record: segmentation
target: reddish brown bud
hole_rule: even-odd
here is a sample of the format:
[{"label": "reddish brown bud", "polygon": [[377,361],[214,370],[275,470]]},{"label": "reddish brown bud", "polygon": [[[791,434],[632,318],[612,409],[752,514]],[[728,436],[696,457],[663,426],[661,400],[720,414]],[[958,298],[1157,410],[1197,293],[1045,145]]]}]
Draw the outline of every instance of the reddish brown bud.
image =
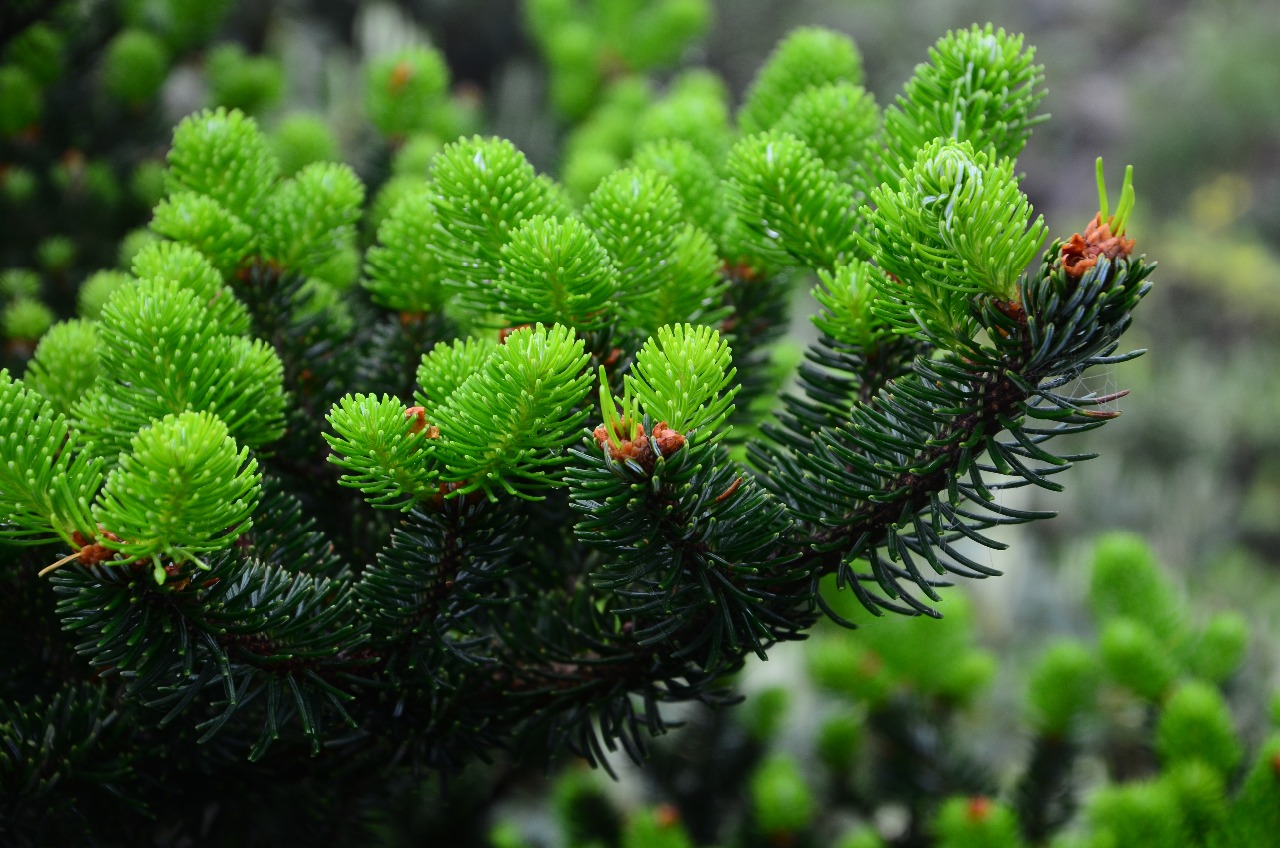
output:
[{"label": "reddish brown bud", "polygon": [[1016,322],[1021,323],[1026,314],[1023,306],[1020,301],[1014,300],[1007,301],[1001,300],[997,300],[994,305],[1002,313]]},{"label": "reddish brown bud", "polygon": [[662,804],[657,807],[654,812],[655,822],[660,829],[669,829],[678,825],[681,819],[678,809],[674,805],[668,804]]},{"label": "reddish brown bud", "polygon": [[747,282],[755,280],[759,275],[756,269],[744,262],[729,263],[727,262],[722,265],[721,272],[726,276],[736,280]]},{"label": "reddish brown bud", "polygon": [[663,457],[669,457],[683,446],[686,440],[683,435],[669,427],[666,422],[661,422],[655,427],[653,436]]},{"label": "reddish brown bud", "polygon": [[391,93],[397,94],[402,91],[414,75],[414,70],[411,64],[407,61],[400,61],[393,67],[389,77],[388,88]]},{"label": "reddish brown bud", "polygon": [[598,66],[603,77],[610,80],[629,75],[630,67],[623,54],[614,48],[606,47],[599,53]]},{"label": "reddish brown bud", "polygon": [[[439,509],[443,507],[445,502],[452,493],[468,485],[465,481],[450,481],[440,483],[437,488],[437,492],[432,496],[428,502],[433,508]],[[474,490],[466,494],[466,500],[470,503],[475,503],[481,500],[484,496],[480,490]]]},{"label": "reddish brown bud", "polygon": [[438,439],[440,432],[438,427],[434,425],[427,425],[425,415],[425,408],[420,406],[416,406],[405,409],[405,418],[414,420],[410,427],[410,432],[414,434],[423,433],[427,439]]},{"label": "reddish brown bud", "polygon": [[970,821],[977,822],[983,822],[988,818],[991,813],[993,805],[992,801],[988,798],[983,796],[975,796],[968,799],[967,810],[967,814]]},{"label": "reddish brown bud", "polygon": [[[65,562],[75,561],[85,566],[95,566],[114,557],[118,552],[106,547],[100,543],[86,538],[80,531],[72,531],[72,542],[80,547],[77,553],[67,557],[42,571],[41,574],[54,570]],[[120,541],[119,537],[99,526],[98,530],[101,537],[111,541]]]},{"label": "reddish brown bud", "polygon": [[618,423],[612,438],[603,424],[596,427],[593,434],[600,445],[607,450],[611,459],[618,461],[634,460],[646,469],[652,469],[653,457],[652,447],[646,437],[643,424],[637,425],[635,439],[628,439],[625,432],[630,428],[624,419]]},{"label": "reddish brown bud", "polygon": [[1106,256],[1112,260],[1129,257],[1136,242],[1132,239],[1127,239],[1120,235],[1111,234],[1110,222],[1102,222],[1100,212],[1087,226],[1083,235],[1076,233],[1060,248],[1060,255],[1063,266],[1069,276],[1079,278],[1097,263],[1100,256]]},{"label": "reddish brown bud", "polygon": [[685,444],[685,437],[662,422],[655,427],[652,441],[647,436],[643,425],[636,425],[636,434],[634,438],[626,438],[630,427],[625,420],[618,422],[616,429],[611,438],[605,425],[598,425],[593,432],[598,444],[607,451],[611,459],[620,462],[631,460],[637,463],[647,472],[652,472],[656,458],[654,447],[656,443],[658,453],[665,458],[671,456]]},{"label": "reddish brown bud", "polygon": [[510,335],[523,329],[528,329],[533,326],[530,324],[523,324],[512,327],[499,329],[499,343],[505,344]]},{"label": "reddish brown bud", "polygon": [[92,543],[81,548],[78,559],[79,563],[85,566],[94,566],[99,564],[114,556],[116,552],[97,543]]},{"label": "reddish brown bud", "polygon": [[61,158],[61,163],[67,170],[79,170],[84,168],[86,164],[86,158],[83,152],[75,148],[70,148],[64,152]]}]

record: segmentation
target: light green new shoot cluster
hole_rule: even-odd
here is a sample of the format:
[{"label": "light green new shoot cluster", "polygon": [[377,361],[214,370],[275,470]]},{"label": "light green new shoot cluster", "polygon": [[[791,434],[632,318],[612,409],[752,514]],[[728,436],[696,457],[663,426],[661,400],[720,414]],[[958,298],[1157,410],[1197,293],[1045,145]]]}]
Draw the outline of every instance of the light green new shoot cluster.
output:
[{"label": "light green new shoot cluster", "polygon": [[152,230],[197,249],[222,273],[231,273],[254,261],[277,263],[306,274],[323,277],[326,264],[337,255],[355,248],[355,228],[364,199],[364,188],[349,166],[325,162],[310,163],[288,178],[280,179],[280,167],[265,136],[253,120],[234,110],[203,110],[183,120],[175,130],[166,179],[167,197],[155,209]]},{"label": "light green new shoot cluster", "polygon": [[808,90],[836,83],[861,84],[863,75],[861,56],[852,40],[841,34],[821,28],[801,28],[792,32],[774,50],[747,92],[745,102],[737,117],[743,133],[752,134],[774,128],[792,106],[795,98]]},{"label": "light green new shoot cluster", "polygon": [[[189,245],[153,241],[134,256],[134,276],[116,280],[97,320],[83,318],[57,324],[40,342],[26,375],[30,389],[9,381],[5,406],[15,416],[13,432],[30,445],[12,447],[8,477],[0,489],[6,513],[16,517],[6,534],[23,543],[57,538],[74,547],[73,560],[89,544],[116,554],[107,561],[119,565],[148,560],[158,581],[164,582],[166,566],[199,559],[202,554],[227,547],[247,527],[258,500],[259,476],[247,450],[265,445],[283,435],[285,398],[281,360],[269,344],[249,337],[250,316],[206,258]],[[50,403],[35,392],[48,392]]]},{"label": "light green new shoot cluster", "polygon": [[534,216],[563,216],[570,211],[555,185],[544,175],[538,175],[522,154],[508,140],[476,137],[449,144],[433,161],[431,182],[438,221],[436,229],[440,258],[445,267],[446,281],[462,306],[480,315],[492,309],[491,286],[501,271],[502,251],[511,231]]},{"label": "light green new shoot cluster", "polygon": [[428,185],[416,180],[412,188],[404,193],[377,229],[377,244],[370,247],[366,254],[363,285],[375,303],[386,308],[409,313],[435,312],[443,307],[446,297],[442,281],[443,271],[440,257],[436,252],[423,249],[423,245],[430,243],[437,225],[437,216]]},{"label": "light green new shoot cluster", "polygon": [[710,22],[711,4],[704,0],[532,0],[524,5],[525,19],[551,68],[551,100],[561,115],[579,119],[595,105],[608,78],[638,72],[675,63],[690,40],[705,32]]},{"label": "light green new shoot cluster", "polygon": [[987,295],[1007,302],[1016,299],[1017,280],[1039,252],[1048,230],[1042,218],[1031,219],[1030,201],[1019,191],[1012,160],[992,160],[985,152],[975,150],[969,142],[935,141],[921,150],[911,169],[905,169],[896,186],[883,185],[871,192],[874,209],[865,209],[869,232],[862,243],[886,276],[880,278],[876,312],[900,333],[920,333],[951,349],[973,336],[976,296]]},{"label": "light green new shoot cluster", "polygon": [[124,555],[112,561],[117,565],[149,559],[157,582],[165,582],[165,565],[198,559],[198,554],[224,548],[248,527],[258,500],[259,475],[246,447],[239,450],[221,420],[206,412],[184,412],[140,429],[103,482],[104,459],[82,448],[66,417],[33,392],[0,371],[0,407],[5,410],[0,446],[0,503],[8,517],[2,539],[17,544],[43,544],[58,538],[76,551],[48,568],[46,572],[80,555],[82,546],[94,539],[100,547]]},{"label": "light green new shoot cluster", "polygon": [[922,147],[939,138],[970,142],[976,151],[985,151],[993,160],[1018,156],[1029,138],[1033,127],[1047,118],[1034,110],[1044,95],[1042,67],[1034,63],[1035,49],[1025,45],[1022,35],[1010,34],[989,25],[950,32],[929,50],[930,63],[920,65],[902,93],[884,114],[884,140],[887,148],[880,179],[891,181],[897,178],[897,162],[910,163]]},{"label": "light green new shoot cluster", "polygon": [[109,527],[117,538],[105,544],[125,555],[120,564],[146,559],[151,560],[157,582],[164,582],[165,573],[162,555],[174,563],[198,559],[200,554],[225,548],[251,525],[251,516],[257,506],[260,480],[256,460],[249,457],[247,448],[238,449],[222,421],[208,412],[172,414],[135,435],[116,468],[110,472],[92,513],[100,526]]},{"label": "light green new shoot cluster", "polygon": [[404,509],[434,494],[439,472],[429,461],[432,445],[424,427],[415,428],[416,421],[401,402],[384,395],[380,398],[363,394],[344,396],[329,413],[328,420],[337,435],[324,434],[335,454],[332,462],[347,472],[339,479],[342,485],[360,489],[371,504],[379,507]]},{"label": "light green new shoot cluster", "polygon": [[739,224],[748,235],[747,250],[771,265],[803,265],[827,269],[858,255],[855,192],[804,143],[793,135],[771,131],[747,137],[734,147],[725,166],[729,176],[729,203]]},{"label": "light green new shoot cluster", "polygon": [[438,408],[427,412],[439,422],[440,446],[436,449],[445,480],[457,484],[459,494],[482,490],[492,498],[499,489],[523,498],[555,482],[563,462],[561,449],[578,438],[589,413],[581,405],[590,388],[591,378],[581,339],[575,339],[572,329],[558,325],[548,329],[539,326],[514,332]]},{"label": "light green new shoot cluster", "polygon": [[421,407],[411,411],[393,399],[357,395],[344,397],[327,416],[336,434],[324,434],[335,453],[330,460],[351,472],[343,476],[342,484],[362,489],[375,505],[405,509],[429,497],[481,491],[494,500],[499,492],[536,500],[538,490],[556,484],[564,446],[577,438],[589,412],[581,406],[592,382],[581,339],[575,339],[571,329],[557,325],[549,329],[539,325],[511,333],[500,346],[469,340],[440,346],[424,357],[419,374]]},{"label": "light green new shoot cluster", "polygon": [[612,321],[612,309],[620,284],[620,275],[605,249],[589,227],[576,219],[536,216],[523,224],[511,234],[510,240],[502,249],[502,270],[495,283],[502,312],[513,324],[550,323],[560,320],[584,331],[602,329]]},{"label": "light green new shoot cluster", "polygon": [[695,444],[716,443],[730,431],[722,425],[733,410],[733,399],[740,387],[733,383],[737,370],[731,366],[732,355],[727,342],[712,327],[685,325],[662,326],[637,354],[634,366],[624,379],[624,395],[618,400],[610,395],[603,366],[600,370],[600,401],[606,437],[616,448],[623,439],[636,440],[642,419],[647,417],[653,427],[663,423]]},{"label": "light green new shoot cluster", "polygon": [[70,543],[75,532],[92,536],[95,529],[90,513],[88,493],[96,492],[101,484],[103,473],[101,460],[79,450],[79,441],[65,415],[59,413],[42,397],[11,378],[6,370],[0,370],[0,504],[6,517],[0,538],[11,543],[36,546],[59,538]]},{"label": "light green new shoot cluster", "polygon": [[814,288],[812,294],[822,308],[812,319],[815,326],[829,337],[850,346],[865,355],[874,351],[880,343],[893,335],[892,329],[875,314],[874,306],[879,291],[889,285],[884,273],[878,266],[852,258],[848,263],[837,266],[832,272],[821,268],[818,273],[821,285]]}]

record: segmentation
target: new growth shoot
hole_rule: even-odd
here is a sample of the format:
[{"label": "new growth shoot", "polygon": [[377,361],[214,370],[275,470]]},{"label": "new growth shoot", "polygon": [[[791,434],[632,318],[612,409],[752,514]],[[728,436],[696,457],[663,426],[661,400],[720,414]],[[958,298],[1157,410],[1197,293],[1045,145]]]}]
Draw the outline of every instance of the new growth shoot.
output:
[{"label": "new growth shoot", "polygon": [[627,393],[622,401],[623,409],[620,415],[617,409],[616,402],[608,387],[608,380],[603,365],[599,369],[600,393],[600,403],[605,434],[609,443],[615,448],[620,447],[624,441],[631,441],[637,438],[641,419],[636,398]]},{"label": "new growth shoot", "polygon": [[1124,234],[1127,222],[1136,201],[1136,196],[1133,187],[1133,165],[1127,166],[1119,200],[1114,217],[1109,217],[1109,208],[1104,173],[1103,159],[1099,157],[1096,161],[1096,170],[1099,201],[1100,221],[1109,222],[1112,233],[1119,236]]}]

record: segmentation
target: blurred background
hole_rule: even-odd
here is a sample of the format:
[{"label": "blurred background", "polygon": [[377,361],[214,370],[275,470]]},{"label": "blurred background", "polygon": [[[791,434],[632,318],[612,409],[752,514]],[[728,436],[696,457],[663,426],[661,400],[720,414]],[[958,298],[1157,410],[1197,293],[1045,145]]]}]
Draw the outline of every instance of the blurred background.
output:
[{"label": "blurred background", "polygon": [[[1128,231],[1160,268],[1125,344],[1150,350],[1140,359],[1082,378],[1086,391],[1131,390],[1118,421],[1076,440],[1078,449],[1103,455],[1068,474],[1065,494],[1028,494],[1023,502],[1060,511],[1057,519],[1007,533],[1010,551],[986,555],[1006,576],[965,588],[975,643],[997,658],[960,743],[1002,774],[1021,758],[1026,739],[1007,729],[1018,720],[1026,669],[1047,643],[1066,634],[1088,639],[1094,627],[1086,604],[1090,550],[1101,531],[1130,530],[1148,539],[1181,597],[1204,614],[1235,609],[1254,627],[1243,670],[1229,688],[1238,728],[1251,745],[1264,733],[1268,696],[1280,683],[1280,294],[1280,0],[717,0],[706,30],[677,51],[679,61],[654,71],[659,84],[679,65],[705,65],[723,76],[736,101],[779,39],[797,25],[822,25],[850,34],[862,52],[866,88],[887,105],[944,31],[985,22],[1025,34],[1044,67],[1051,120],[1037,128],[1019,162],[1024,188],[1056,237],[1080,231],[1098,208],[1093,160],[1102,155],[1114,193],[1126,164],[1134,165],[1138,204]],[[301,109],[327,124],[338,156],[352,163],[374,190],[391,176],[392,153],[376,140],[364,115],[363,65],[414,41],[437,45],[449,63],[458,111],[452,127],[509,136],[539,168],[555,174],[570,121],[547,105],[553,83],[517,0],[426,0],[373,3],[314,0],[47,4],[32,0],[8,0],[0,14],[5,67],[47,68],[16,35],[73,7],[83,29],[57,57],[58,75],[80,81],[46,104],[38,132],[8,126],[20,101],[10,75],[0,80],[6,139],[0,146],[0,303],[6,310],[4,363],[20,371],[31,344],[30,315],[14,307],[35,290],[53,318],[69,315],[83,281],[118,264],[119,241],[148,220],[169,131],[179,117],[212,102],[246,106],[272,131]],[[806,697],[804,645],[789,645],[745,671],[741,689],[757,700],[782,687],[793,692],[779,746],[801,746],[816,733],[817,702]],[[90,91],[111,81],[110,53],[123,23],[159,33],[166,58],[148,104],[130,103],[129,91],[105,103]],[[498,817],[536,817],[547,787],[522,774],[519,790],[505,793]],[[694,779],[671,763],[698,760],[696,737],[676,735],[658,750],[671,785]],[[621,766],[625,778],[607,789],[625,803],[651,799],[645,782]],[[806,285],[797,294],[793,336],[798,345],[812,335]],[[704,739],[727,733],[720,721],[696,712],[689,717]],[[748,705],[743,716],[769,714],[768,708]]]}]

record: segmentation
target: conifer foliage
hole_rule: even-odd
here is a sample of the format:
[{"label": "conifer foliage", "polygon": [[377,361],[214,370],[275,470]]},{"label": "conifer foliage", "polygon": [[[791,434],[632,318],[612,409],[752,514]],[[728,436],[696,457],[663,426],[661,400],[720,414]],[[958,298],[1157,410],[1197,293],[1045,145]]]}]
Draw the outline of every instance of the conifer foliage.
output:
[{"label": "conifer foliage", "polygon": [[[1071,393],[1079,374],[1112,361],[1153,267],[1134,252],[1119,211],[1071,244],[1094,261],[1072,264],[1019,189],[1014,160],[1040,116],[1041,76],[1022,40],[988,26],[946,34],[888,110],[861,89],[861,61],[853,42],[839,33],[806,29],[785,40],[761,71],[733,125],[688,117],[731,114],[722,85],[686,75],[608,144],[622,167],[567,185],[538,172],[508,140],[472,135],[442,146],[422,178],[383,206],[355,288],[339,269],[358,250],[366,189],[349,166],[314,162],[286,175],[256,121],[233,109],[202,110],[177,125],[152,230],[163,239],[142,250],[96,316],[61,325],[43,339],[24,378],[0,373],[0,538],[25,549],[5,578],[17,597],[56,597],[47,644],[15,668],[3,697],[60,732],[91,725],[79,749],[17,764],[9,752],[37,742],[25,723],[0,723],[0,783],[13,804],[0,819],[38,827],[70,807],[87,817],[107,798],[164,821],[172,789],[147,779],[147,764],[167,759],[246,794],[300,755],[329,778],[316,809],[370,766],[451,770],[506,749],[527,756],[572,752],[599,764],[616,747],[642,758],[647,737],[664,729],[663,703],[720,699],[724,677],[780,641],[801,638],[823,612],[818,581],[832,575],[870,611],[934,615],[939,585],[993,573],[972,555],[994,526],[1049,517],[1005,504],[1001,492],[1030,484],[1052,490],[1078,456],[1058,451],[1056,438],[1105,424],[1111,398]],[[818,338],[775,419],[756,428],[749,403],[768,388],[769,341],[781,330],[792,281],[818,279]],[[372,70],[374,122],[392,136],[425,120],[395,104],[422,87],[413,109],[428,109],[445,86],[440,58],[418,52]],[[241,763],[262,762],[259,784]]]}]

